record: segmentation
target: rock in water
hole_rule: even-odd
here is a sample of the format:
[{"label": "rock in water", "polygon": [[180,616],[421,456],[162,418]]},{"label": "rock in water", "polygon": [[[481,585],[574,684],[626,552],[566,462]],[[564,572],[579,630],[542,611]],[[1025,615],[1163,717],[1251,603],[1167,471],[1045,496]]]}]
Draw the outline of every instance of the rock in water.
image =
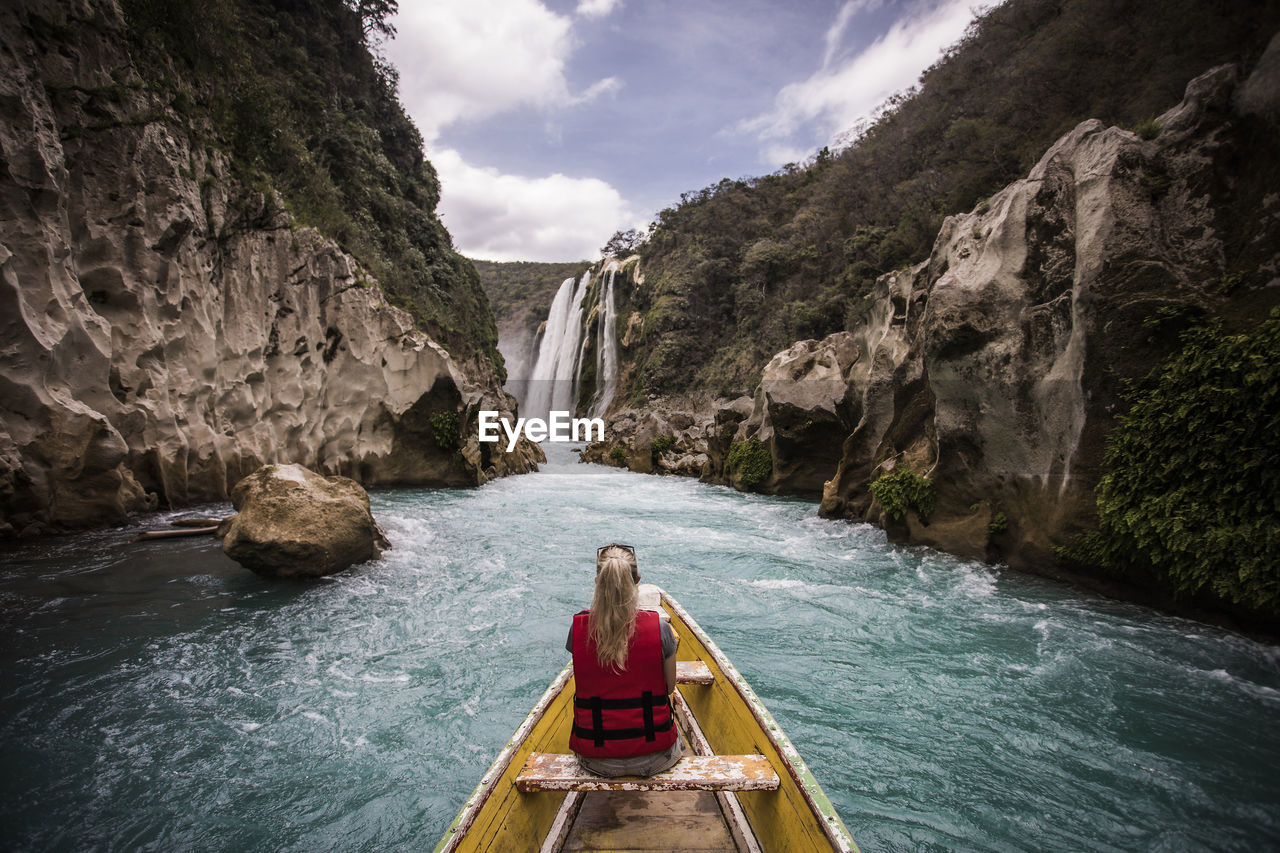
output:
[{"label": "rock in water", "polygon": [[231,495],[237,514],[224,521],[219,532],[225,554],[260,575],[275,577],[317,577],[338,572],[352,565],[377,557],[389,544],[371,515],[368,494],[356,481],[340,476],[324,477],[296,464],[265,465],[236,485]]}]

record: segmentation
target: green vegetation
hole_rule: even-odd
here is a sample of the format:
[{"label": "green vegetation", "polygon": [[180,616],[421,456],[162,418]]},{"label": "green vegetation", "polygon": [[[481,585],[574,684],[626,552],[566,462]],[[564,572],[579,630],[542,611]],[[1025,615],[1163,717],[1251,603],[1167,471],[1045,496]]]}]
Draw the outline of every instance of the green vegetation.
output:
[{"label": "green vegetation", "polygon": [[743,485],[749,488],[767,480],[772,472],[772,461],[769,448],[757,439],[753,438],[743,441],[733,441],[726,462],[728,472],[736,472],[738,481]]},{"label": "green vegetation", "polygon": [[1250,281],[1251,275],[1242,271],[1237,271],[1225,274],[1219,279],[1217,290],[1222,296],[1230,296]]},{"label": "green vegetation", "polygon": [[1273,310],[1269,318],[1248,334],[1227,334],[1215,320],[1184,332],[1181,349],[1128,390],[1129,410],[1109,437],[1105,460],[1109,469],[1097,488],[1100,530],[1059,555],[1073,563],[1101,567],[1123,576],[1155,575],[1168,581],[1175,591],[1187,595],[1205,592],[1269,616],[1280,614],[1280,310]]},{"label": "green vegetation", "polygon": [[891,519],[896,520],[901,519],[908,509],[913,509],[923,518],[927,518],[933,509],[935,501],[935,486],[929,479],[906,469],[899,469],[880,476],[869,486],[873,496],[880,504]]},{"label": "green vegetation", "polygon": [[989,532],[994,535],[1004,532],[1008,526],[1008,517],[1002,512],[997,512],[992,519],[989,525]]},{"label": "green vegetation", "polygon": [[605,257],[617,258],[622,259],[633,253],[644,241],[644,236],[637,229],[615,232],[602,248],[600,253]]},{"label": "green vegetation", "polygon": [[433,440],[437,447],[443,450],[456,449],[460,436],[459,420],[457,412],[445,411],[431,416],[430,420]]},{"label": "green vegetation", "polygon": [[519,262],[498,262],[472,259],[481,283],[497,317],[510,317],[525,309],[535,318],[534,325],[545,320],[555,293],[566,278],[579,278],[591,265],[588,261],[561,263]]},{"label": "green vegetation", "polygon": [[396,98],[397,72],[371,50],[370,40],[388,34],[395,0],[203,0],[121,0],[134,64],[169,120],[182,126],[197,150],[222,151],[230,158],[232,176],[249,192],[226,222],[214,223],[220,240],[248,228],[274,227],[272,200],[277,192],[294,223],[314,227],[352,254],[375,278],[391,303],[410,311],[418,325],[460,359],[479,354],[501,369],[492,314],[472,265],[453,250],[451,238],[435,214],[440,186],[432,166],[423,158],[421,137]]},{"label": "green vegetation", "polygon": [[619,464],[625,464],[627,454],[625,449],[621,446],[615,446],[609,450],[609,458]]},{"label": "green vegetation", "polygon": [[[989,196],[1027,173],[1054,140],[1088,117],[1149,133],[1158,128],[1149,119],[1179,102],[1188,81],[1219,63],[1254,63],[1280,24],[1280,4],[1206,4],[1188,0],[1010,0],[986,11],[956,46],[922,75],[919,87],[892,98],[885,113],[868,127],[851,129],[846,147],[761,177],[723,181],[681,196],[679,203],[663,211],[638,247],[628,235],[616,235],[616,246],[640,251],[646,282],[618,310],[644,315],[646,336],[633,351],[635,387],[623,392],[628,399],[701,388],[736,394],[753,386],[769,357],[799,339],[821,336],[859,324],[876,277],[927,258],[945,215],[990,207]],[[1147,192],[1157,200],[1170,190],[1170,179],[1153,166],[1142,179]]]},{"label": "green vegetation", "polygon": [[652,440],[651,448],[654,454],[659,455],[671,449],[674,445],[674,438],[670,436],[660,436]]},{"label": "green vegetation", "polygon": [[1152,116],[1138,123],[1134,128],[1134,133],[1142,139],[1149,140],[1156,138],[1159,134],[1161,129],[1161,125],[1159,121]]}]

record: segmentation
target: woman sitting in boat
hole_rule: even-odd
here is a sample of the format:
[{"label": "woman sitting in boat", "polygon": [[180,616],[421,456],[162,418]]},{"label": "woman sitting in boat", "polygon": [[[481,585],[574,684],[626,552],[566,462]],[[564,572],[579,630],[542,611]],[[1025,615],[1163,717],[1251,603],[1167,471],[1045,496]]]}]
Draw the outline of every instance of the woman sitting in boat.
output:
[{"label": "woman sitting in boat", "polygon": [[654,611],[638,609],[639,575],[634,547],[615,543],[598,548],[592,608],[575,615],[566,647],[572,654],[576,690],[570,747],[586,770],[601,776],[649,776],[672,767],[683,754],[669,696],[676,686],[676,637],[668,624]]}]

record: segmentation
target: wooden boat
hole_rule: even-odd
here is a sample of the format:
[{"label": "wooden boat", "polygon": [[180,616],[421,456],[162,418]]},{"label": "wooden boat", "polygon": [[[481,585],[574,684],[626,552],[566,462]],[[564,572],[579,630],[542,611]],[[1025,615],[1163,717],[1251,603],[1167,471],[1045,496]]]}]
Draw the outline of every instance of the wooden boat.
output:
[{"label": "wooden boat", "polygon": [[687,752],[674,768],[652,777],[599,778],[582,770],[568,748],[574,691],[571,663],[555,679],[488,770],[437,846],[435,852],[474,851],[674,850],[805,851],[858,851],[834,808],[786,736],[736,669],[683,608],[657,586],[641,585],[641,607],[658,610],[679,636],[678,681],[674,707]]}]

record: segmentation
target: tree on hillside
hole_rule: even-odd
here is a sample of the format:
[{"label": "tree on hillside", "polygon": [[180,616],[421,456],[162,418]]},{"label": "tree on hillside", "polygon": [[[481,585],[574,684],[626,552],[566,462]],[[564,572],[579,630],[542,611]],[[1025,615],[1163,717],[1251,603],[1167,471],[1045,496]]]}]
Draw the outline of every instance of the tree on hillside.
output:
[{"label": "tree on hillside", "polygon": [[346,0],[347,6],[360,17],[363,31],[366,41],[372,36],[374,40],[393,37],[396,32],[394,26],[387,20],[398,12],[398,0]]},{"label": "tree on hillside", "polygon": [[624,231],[616,231],[601,250],[604,257],[621,258],[633,254],[644,241],[643,235],[637,229],[631,229]]}]

